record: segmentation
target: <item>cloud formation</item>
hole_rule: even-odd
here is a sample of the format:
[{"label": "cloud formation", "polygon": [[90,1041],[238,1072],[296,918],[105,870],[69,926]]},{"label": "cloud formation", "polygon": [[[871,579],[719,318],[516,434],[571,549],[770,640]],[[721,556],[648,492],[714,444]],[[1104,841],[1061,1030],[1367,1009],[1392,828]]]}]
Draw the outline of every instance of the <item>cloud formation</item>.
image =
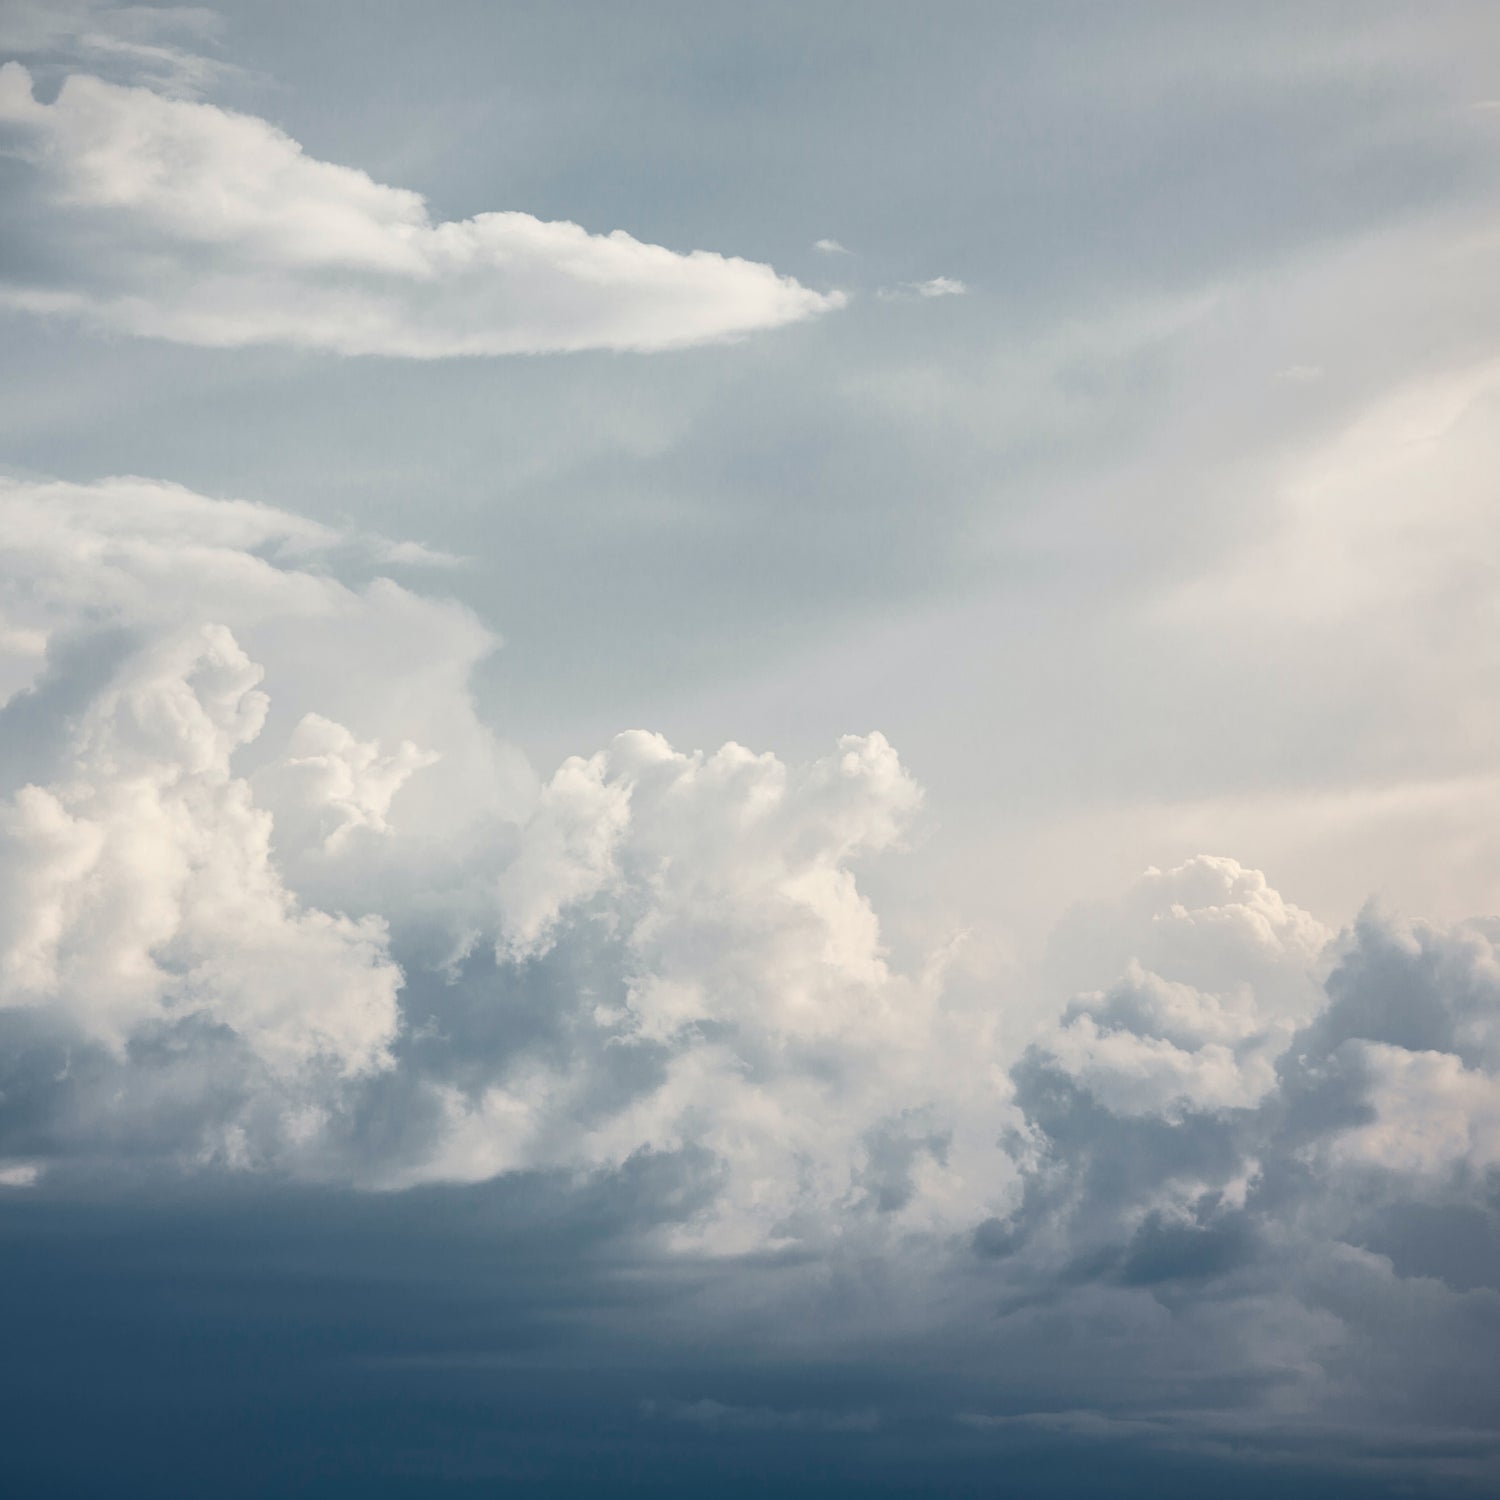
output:
[{"label": "cloud formation", "polygon": [[36,98],[28,70],[13,61],[0,68],[0,121],[35,175],[24,219],[31,253],[0,282],[0,302],[15,309],[76,319],[118,331],[220,348],[277,342],[343,353],[432,358],[596,349],[661,350],[719,341],[796,322],[842,305],[841,294],[812,291],[765,265],[701,250],[683,255],[617,231],[599,236],[569,222],[546,222],[520,212],[485,213],[462,221],[434,222],[421,194],[376,182],[362,171],[307,157],[298,143],[263,119],[82,74],[70,76],[50,104]]},{"label": "cloud formation", "polygon": [[[638,1152],[708,1151],[723,1173],[713,1213],[698,1227],[721,1249],[825,1233],[828,1210],[880,1194],[870,1183],[883,1171],[901,1177],[941,1150],[918,1116],[933,1092],[914,1068],[931,1050],[935,983],[890,967],[874,911],[857,886],[851,864],[891,846],[920,802],[917,788],[882,735],[846,736],[832,755],[799,769],[731,743],[711,755],[679,753],[659,736],[634,731],[593,757],[568,761],[547,785],[498,884],[498,956],[522,972],[566,964],[577,992],[556,988],[569,1030],[568,1051],[558,1060],[506,1059],[505,1074],[476,1100],[453,1099],[452,1132],[427,1170],[472,1179],[520,1165],[620,1165]],[[891,1186],[899,1208],[913,1195]]]},{"label": "cloud formation", "polygon": [[[221,1154],[226,1137],[242,1159],[386,1185],[537,1169],[617,1169],[637,1153],[698,1153],[719,1174],[693,1233],[722,1246],[826,1232],[832,1204],[867,1202],[900,1211],[948,1149],[920,1071],[932,1048],[938,974],[896,971],[852,867],[895,844],[921,802],[917,787],[881,735],[847,736],[831,755],[799,769],[736,745],[685,755],[648,732],[623,733],[604,752],[568,760],[544,785],[475,717],[466,678],[494,641],[467,612],[377,577],[357,588],[335,577],[407,552],[379,539],[344,535],[277,511],[135,479],[88,486],[11,482],[0,493],[12,546],[0,567],[9,674],[3,999],[108,1055],[105,1070],[152,1075],[138,1049],[167,1036],[178,1060],[208,1045],[225,1086],[205,1113],[184,1102],[174,1152]],[[350,1079],[397,1070],[404,1101],[394,1150],[361,1140]],[[274,1111],[249,1106],[258,1088],[283,1099]]]},{"label": "cloud formation", "polygon": [[[1079,908],[1058,929],[1045,971],[1073,997],[1028,1040],[1001,992],[971,993],[939,935],[916,963],[896,963],[858,871],[895,851],[921,809],[921,791],[881,734],[854,735],[800,767],[735,744],[690,754],[637,730],[539,780],[475,715],[466,679],[493,640],[466,611],[377,576],[393,545],[140,479],[85,485],[9,482],[0,496],[10,547],[0,562],[9,671],[0,808],[0,1183],[24,1196],[89,1160],[150,1161],[160,1170],[285,1177],[391,1191],[529,1177],[567,1198],[619,1185],[660,1256],[716,1261],[727,1301],[704,1326],[753,1308],[765,1339],[838,1348],[895,1329],[962,1367],[1027,1369],[1024,1403],[975,1377],[949,1416],[972,1435],[1057,1429],[1137,1444],[1283,1446],[1295,1438],[1364,1451],[1383,1430],[1458,1434],[1454,1473],[1481,1473],[1500,1443],[1476,1390],[1492,1369],[1500,1119],[1500,928],[1488,921],[1432,928],[1369,913],[1338,935],[1233,859],[1205,856],[1146,874],[1115,902]],[[687,1425],[875,1432],[886,1424],[877,1406],[773,1406],[705,1392],[652,1409]],[[768,1252],[805,1267],[866,1267],[808,1329],[804,1273],[743,1281]],[[1129,1391],[1102,1377],[1084,1329],[1107,1326],[1137,1375]]]},{"label": "cloud formation", "polygon": [[349,1076],[389,1066],[400,974],[387,955],[384,924],[302,909],[281,882],[270,857],[271,819],[254,805],[248,783],[230,773],[231,757],[263,727],[267,701],[257,687],[261,675],[222,625],[173,632],[130,655],[73,725],[62,752],[68,780],[20,787],[0,813],[0,883],[7,894],[0,946],[0,993],[8,1004],[39,1003],[74,1022],[82,1035],[122,1052],[127,1039],[163,1022],[185,1019],[228,1027],[274,1073],[283,1075],[324,1059]]}]

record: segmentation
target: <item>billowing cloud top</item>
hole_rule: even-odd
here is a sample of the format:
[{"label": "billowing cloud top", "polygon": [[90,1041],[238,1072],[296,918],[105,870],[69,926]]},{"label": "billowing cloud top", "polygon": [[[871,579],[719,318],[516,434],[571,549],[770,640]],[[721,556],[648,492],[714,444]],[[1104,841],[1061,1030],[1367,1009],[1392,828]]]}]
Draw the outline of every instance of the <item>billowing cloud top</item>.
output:
[{"label": "billowing cloud top", "polygon": [[[421,194],[376,182],[362,171],[310,158],[296,142],[265,120],[84,75],[69,77],[51,104],[36,99],[28,70],[13,61],[0,68],[0,119],[33,167],[43,202],[31,264],[51,267],[0,283],[0,299],[12,307],[79,318],[126,332],[215,347],[286,343],[341,352],[425,358],[596,349],[659,350],[717,341],[806,319],[842,304],[840,293],[819,294],[761,264],[700,250],[683,255],[617,231],[597,236],[572,223],[543,221],[521,212],[484,213],[463,221],[433,222]],[[59,223],[81,230],[92,248],[85,258],[71,252]]]},{"label": "billowing cloud top", "polygon": [[[877,1281],[820,1314],[820,1339],[865,1338],[872,1317],[957,1352],[985,1328],[984,1359],[1029,1371],[1040,1424],[1055,1403],[1103,1403],[1090,1422],[1176,1442],[1284,1441],[1288,1422],[1346,1436],[1444,1422],[1481,1456],[1494,1447],[1482,1410],[1444,1383],[1447,1368],[1482,1369],[1497,1287],[1482,1235],[1500,1156],[1500,970],[1494,924],[1411,928],[1370,914],[1338,936],[1233,859],[1203,857],[1143,876],[1118,902],[1078,910],[1057,934],[1072,999],[1040,1029],[1008,1031],[993,993],[974,990],[952,945],[897,964],[857,870],[896,848],[922,804],[918,788],[881,735],[851,736],[805,767],[732,744],[703,755],[635,731],[539,780],[475,716],[466,678],[493,640],[466,611],[387,580],[340,582],[342,560],[389,556],[390,544],[140,479],[86,486],[11,482],[0,494],[7,697],[0,711],[0,1025],[6,1060],[0,1188],[20,1195],[100,1159],[393,1190],[531,1176],[571,1191],[624,1182],[661,1255],[795,1252],[886,1266]],[[1096,1391],[1085,1327],[1105,1323],[1137,1373],[1130,1392]],[[760,1318],[795,1340],[801,1281],[755,1292]],[[1181,1402],[1180,1371],[1242,1392],[1228,1412]],[[961,1417],[978,1431],[1032,1419],[970,1393]],[[1449,1226],[1457,1251],[1410,1225]]]}]

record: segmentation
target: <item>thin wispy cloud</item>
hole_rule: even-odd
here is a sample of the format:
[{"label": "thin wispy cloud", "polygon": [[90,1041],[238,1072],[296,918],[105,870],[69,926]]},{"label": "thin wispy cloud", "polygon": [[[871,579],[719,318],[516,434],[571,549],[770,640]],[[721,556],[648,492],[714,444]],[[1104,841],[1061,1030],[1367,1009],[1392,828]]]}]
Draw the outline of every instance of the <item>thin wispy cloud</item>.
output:
[{"label": "thin wispy cloud", "polygon": [[244,71],[222,56],[223,18],[211,9],[189,6],[159,7],[105,4],[100,0],[15,0],[0,18],[0,58],[40,58],[48,68],[85,66],[103,70],[118,81],[146,86],[175,97],[196,98],[227,80],[244,76]]},{"label": "thin wispy cloud", "polygon": [[969,289],[965,283],[954,278],[940,276],[923,281],[901,283],[895,286],[880,288],[876,295],[883,300],[923,300],[966,295]]}]

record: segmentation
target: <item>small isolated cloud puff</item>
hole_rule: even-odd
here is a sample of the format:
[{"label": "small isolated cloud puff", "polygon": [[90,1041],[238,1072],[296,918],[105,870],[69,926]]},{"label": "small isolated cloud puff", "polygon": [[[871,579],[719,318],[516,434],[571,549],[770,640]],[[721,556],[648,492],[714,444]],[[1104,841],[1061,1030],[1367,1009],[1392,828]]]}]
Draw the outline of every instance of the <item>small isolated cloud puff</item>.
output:
[{"label": "small isolated cloud puff", "polygon": [[821,253],[829,255],[845,255],[851,253],[835,238],[820,238],[814,242],[813,248]]},{"label": "small isolated cloud puff", "polygon": [[917,300],[928,300],[946,297],[966,295],[969,289],[965,283],[958,279],[941,276],[924,281],[901,283],[893,288],[881,288],[876,295],[881,299],[888,301]]},{"label": "small isolated cloud puff", "polygon": [[215,348],[279,342],[340,352],[425,358],[595,349],[660,350],[718,341],[806,319],[843,304],[841,293],[818,294],[762,264],[700,250],[683,255],[617,231],[603,235],[518,212],[485,213],[463,221],[432,222],[421,194],[377,183],[362,171],[309,158],[296,142],[265,120],[84,75],[70,76],[50,105],[36,99],[27,70],[13,62],[0,67],[0,120],[34,169],[40,196],[12,214],[13,234],[33,236],[31,263],[54,269],[0,284],[0,305],[68,317],[127,332]]}]

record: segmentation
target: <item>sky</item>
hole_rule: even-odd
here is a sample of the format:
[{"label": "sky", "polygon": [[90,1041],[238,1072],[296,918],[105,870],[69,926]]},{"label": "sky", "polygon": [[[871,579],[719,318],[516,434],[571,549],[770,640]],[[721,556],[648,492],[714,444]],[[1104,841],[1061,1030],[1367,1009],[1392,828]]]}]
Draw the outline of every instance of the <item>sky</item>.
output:
[{"label": "sky", "polygon": [[156,7],[2,0],[0,28],[0,1293],[7,1488],[56,1496],[827,1496],[1472,1496],[1500,1491],[1500,532],[1500,13],[1487,4],[538,4],[329,0]]}]

